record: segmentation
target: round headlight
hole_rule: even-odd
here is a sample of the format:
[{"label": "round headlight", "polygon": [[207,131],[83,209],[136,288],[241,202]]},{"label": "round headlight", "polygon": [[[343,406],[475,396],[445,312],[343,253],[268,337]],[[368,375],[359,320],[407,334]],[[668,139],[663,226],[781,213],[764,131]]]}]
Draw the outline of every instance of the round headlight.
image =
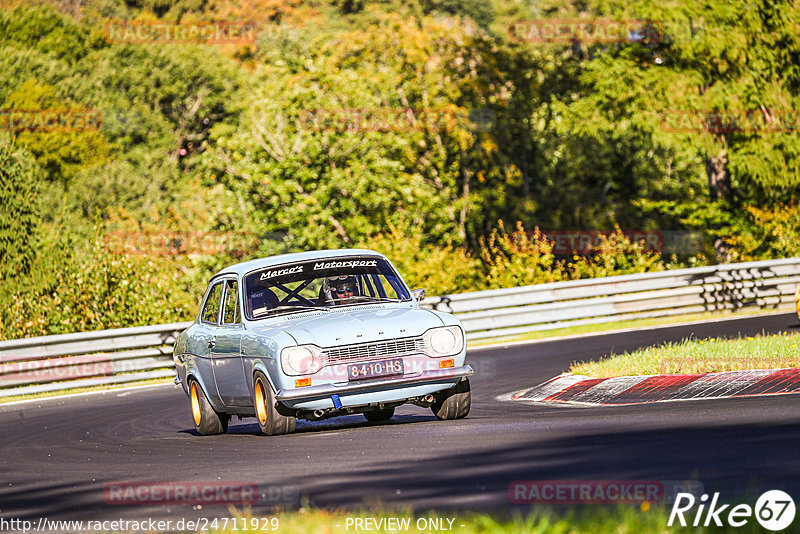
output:
[{"label": "round headlight", "polygon": [[302,347],[293,347],[286,355],[285,361],[292,372],[299,374],[307,374],[314,366],[314,354],[308,348]]},{"label": "round headlight", "polygon": [[456,343],[456,339],[454,334],[451,330],[445,329],[434,331],[430,339],[431,348],[436,352],[440,354],[447,354],[454,350]]}]

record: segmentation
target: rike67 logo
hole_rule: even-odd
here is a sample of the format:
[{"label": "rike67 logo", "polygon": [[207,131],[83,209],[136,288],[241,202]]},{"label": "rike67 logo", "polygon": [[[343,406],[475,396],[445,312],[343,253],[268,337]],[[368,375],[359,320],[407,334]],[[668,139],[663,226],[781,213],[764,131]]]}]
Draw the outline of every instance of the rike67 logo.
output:
[{"label": "rike67 logo", "polygon": [[[690,524],[695,527],[702,526],[707,527],[713,525],[721,527],[726,523],[730,526],[739,527],[746,525],[754,516],[759,524],[764,528],[771,531],[779,531],[788,527],[794,520],[796,511],[794,502],[791,496],[781,490],[770,490],[761,495],[753,508],[746,504],[739,504],[733,507],[729,504],[719,504],[719,493],[714,493],[709,503],[709,495],[703,494],[697,503],[695,496],[689,493],[679,493],[674,502],[667,525],[672,527],[677,518],[677,524],[684,527]],[[696,512],[692,515],[691,510],[698,503]],[[684,514],[690,518],[689,524]]]}]

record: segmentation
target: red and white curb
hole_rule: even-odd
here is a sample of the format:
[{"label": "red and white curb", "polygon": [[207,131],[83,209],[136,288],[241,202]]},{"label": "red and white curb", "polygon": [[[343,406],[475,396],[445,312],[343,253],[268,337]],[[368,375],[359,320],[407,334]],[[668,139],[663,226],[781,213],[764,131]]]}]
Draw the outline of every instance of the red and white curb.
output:
[{"label": "red and white curb", "polygon": [[800,368],[735,371],[710,373],[598,378],[567,374],[552,379],[536,387],[515,393],[504,399],[515,401],[546,402],[568,404],[620,405],[708,398],[719,398],[800,393]]}]

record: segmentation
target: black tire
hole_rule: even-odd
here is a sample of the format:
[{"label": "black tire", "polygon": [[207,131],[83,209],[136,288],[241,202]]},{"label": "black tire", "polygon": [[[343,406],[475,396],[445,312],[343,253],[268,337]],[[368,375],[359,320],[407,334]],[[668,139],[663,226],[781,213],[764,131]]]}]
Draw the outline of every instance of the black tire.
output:
[{"label": "black tire", "polygon": [[254,379],[254,406],[256,413],[256,417],[260,433],[266,435],[282,435],[292,433],[296,430],[296,417],[290,416],[280,414],[277,409],[274,394],[269,383],[262,372],[256,372]]},{"label": "black tire", "polygon": [[434,402],[431,407],[434,414],[438,419],[443,420],[459,419],[464,417],[469,413],[471,406],[471,393],[469,380],[465,377],[453,387],[436,393]]},{"label": "black tire", "polygon": [[393,417],[395,411],[394,407],[382,409],[362,413],[368,421],[373,422],[387,421]]},{"label": "black tire", "polygon": [[210,435],[219,434],[227,432],[230,416],[226,414],[220,413],[213,409],[199,383],[195,379],[190,379],[188,383],[189,388],[190,404],[195,430],[201,435]]}]

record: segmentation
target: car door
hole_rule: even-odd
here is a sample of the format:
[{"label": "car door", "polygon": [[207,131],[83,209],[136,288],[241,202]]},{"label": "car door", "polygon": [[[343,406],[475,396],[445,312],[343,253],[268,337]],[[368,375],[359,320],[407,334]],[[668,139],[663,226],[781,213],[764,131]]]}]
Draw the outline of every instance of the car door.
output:
[{"label": "car door", "polygon": [[243,325],[241,321],[241,305],[238,293],[238,283],[236,279],[225,279],[224,286],[220,323],[211,351],[215,380],[221,400],[227,406],[247,406],[252,404],[245,376],[244,364],[241,353],[241,342],[243,330]]},{"label": "car door", "polygon": [[193,352],[196,356],[195,361],[195,366],[205,390],[206,395],[217,403],[220,399],[214,376],[212,353],[212,348],[215,344],[216,337],[219,333],[219,321],[224,285],[224,281],[221,280],[211,284],[204,299],[199,322],[192,326],[192,337]]}]

